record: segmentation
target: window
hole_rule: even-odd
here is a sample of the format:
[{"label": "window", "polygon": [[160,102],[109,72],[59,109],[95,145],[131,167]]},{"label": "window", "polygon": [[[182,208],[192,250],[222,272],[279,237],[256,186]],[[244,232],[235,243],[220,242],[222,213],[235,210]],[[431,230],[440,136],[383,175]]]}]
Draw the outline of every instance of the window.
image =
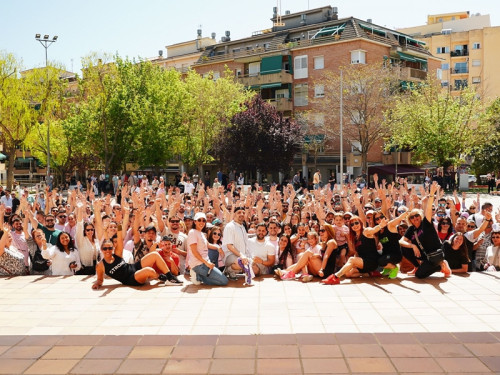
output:
[{"label": "window", "polygon": [[354,50],[356,51],[351,51],[351,64],[365,64],[366,62],[366,51],[360,50]]},{"label": "window", "polygon": [[220,78],[220,72],[218,71],[214,71],[213,74],[213,80],[215,81]]},{"label": "window", "polygon": [[317,98],[323,97],[325,96],[324,91],[324,85],[315,85],[314,90],[314,96]]},{"label": "window", "polygon": [[461,90],[467,87],[468,85],[468,84],[467,80],[455,80],[454,83],[454,90]]},{"label": "window", "polygon": [[236,77],[240,77],[242,73],[241,69],[235,69],[235,75]]},{"label": "window", "polygon": [[294,78],[297,79],[307,78],[308,76],[308,57],[309,56],[305,55],[303,56],[299,56],[295,57],[294,62]]},{"label": "window", "polygon": [[477,43],[473,43],[472,49],[480,49],[481,47],[479,42],[475,42]]},{"label": "window", "polygon": [[447,87],[449,86],[449,82],[447,80],[443,80],[442,82],[441,80],[441,86],[443,87]]},{"label": "window", "polygon": [[436,72],[436,76],[438,80],[439,78],[441,81],[442,77],[442,69],[440,69],[438,68]]},{"label": "window", "polygon": [[260,62],[252,62],[254,63],[249,63],[249,73],[248,71],[249,76],[255,76],[259,75],[260,71]]},{"label": "window", "polygon": [[477,66],[475,67],[480,66],[481,66],[481,61],[476,59],[477,60],[472,60],[472,66]]},{"label": "window", "polygon": [[468,69],[467,64],[466,62],[462,62],[458,63],[455,63],[454,72],[457,73],[468,73]]},{"label": "window", "polygon": [[324,57],[322,56],[316,56],[318,57],[314,57],[314,68],[315,70],[324,69]]},{"label": "window", "polygon": [[296,84],[294,88],[294,105],[297,106],[307,106],[308,104],[308,84]]},{"label": "window", "polygon": [[358,155],[361,153],[361,143],[358,141],[351,141],[351,152]]},{"label": "window", "polygon": [[479,77],[472,77],[472,82],[473,84],[477,84],[481,82],[481,78]]},{"label": "window", "polygon": [[448,70],[449,68],[449,63],[442,63],[441,65],[441,69],[444,70]]},{"label": "window", "polygon": [[437,54],[440,54],[449,53],[449,47],[437,47]]},{"label": "window", "polygon": [[276,100],[278,100],[284,98],[289,98],[289,90],[287,89],[279,89],[275,91],[275,96]]}]

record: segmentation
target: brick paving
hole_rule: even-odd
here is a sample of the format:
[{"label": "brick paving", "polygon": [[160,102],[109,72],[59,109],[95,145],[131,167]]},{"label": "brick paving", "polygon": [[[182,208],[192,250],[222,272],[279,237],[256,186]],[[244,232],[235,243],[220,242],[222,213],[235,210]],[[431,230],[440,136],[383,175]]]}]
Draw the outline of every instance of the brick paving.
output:
[{"label": "brick paving", "polygon": [[423,281],[401,275],[396,281],[379,278],[345,281],[341,285],[325,286],[314,281],[306,284],[294,281],[281,282],[269,277],[257,279],[253,286],[242,286],[243,280],[231,281],[228,287],[195,286],[186,281],[184,287],[166,287],[154,281],[141,288],[124,287],[107,278],[101,291],[91,291],[92,278],[83,276],[63,277],[46,277],[36,276],[0,278],[0,374],[419,374],[487,374],[500,373],[500,274],[473,274],[445,279],[438,274]]}]

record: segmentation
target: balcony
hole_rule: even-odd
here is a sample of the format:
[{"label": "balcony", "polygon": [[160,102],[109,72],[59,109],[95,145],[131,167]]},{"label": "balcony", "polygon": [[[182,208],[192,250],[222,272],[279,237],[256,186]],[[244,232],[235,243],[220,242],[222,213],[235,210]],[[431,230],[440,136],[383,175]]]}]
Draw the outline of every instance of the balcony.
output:
[{"label": "balcony", "polygon": [[277,111],[281,112],[292,111],[293,109],[293,104],[292,99],[286,98],[281,98],[274,100],[270,100],[269,103],[270,104],[274,107],[275,107]]},{"label": "balcony", "polygon": [[468,67],[464,67],[466,68],[451,68],[450,71],[451,74],[469,74]]},{"label": "balcony", "polygon": [[450,54],[451,57],[456,57],[469,56],[469,54],[468,50],[454,50],[456,51],[451,51]]},{"label": "balcony", "polygon": [[423,70],[413,68],[409,67],[402,67],[400,71],[400,79],[403,80],[407,81],[416,80],[425,80],[427,77],[427,72]]},{"label": "balcony", "polygon": [[278,83],[285,84],[292,83],[293,79],[292,75],[289,71],[281,70],[280,72],[269,74],[262,74],[243,76],[238,76],[237,81],[245,86],[249,87],[254,86],[259,86],[269,84]]}]

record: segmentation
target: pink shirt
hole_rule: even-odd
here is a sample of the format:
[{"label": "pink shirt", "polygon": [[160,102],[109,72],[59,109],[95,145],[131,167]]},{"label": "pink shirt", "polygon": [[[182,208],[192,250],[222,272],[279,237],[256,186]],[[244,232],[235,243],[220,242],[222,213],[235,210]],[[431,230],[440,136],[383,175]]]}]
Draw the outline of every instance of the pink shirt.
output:
[{"label": "pink shirt", "polygon": [[203,233],[195,229],[191,229],[188,234],[187,240],[188,262],[191,269],[203,263],[194,256],[192,252],[191,245],[196,243],[197,247],[197,250],[203,259],[209,262],[208,253],[208,241]]}]

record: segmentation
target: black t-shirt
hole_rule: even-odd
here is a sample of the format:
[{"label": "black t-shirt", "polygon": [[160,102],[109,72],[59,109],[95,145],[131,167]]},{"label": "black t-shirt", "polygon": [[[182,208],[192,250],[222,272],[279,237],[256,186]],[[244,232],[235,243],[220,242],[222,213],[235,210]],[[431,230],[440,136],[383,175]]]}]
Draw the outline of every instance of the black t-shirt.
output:
[{"label": "black t-shirt", "polygon": [[461,251],[452,249],[450,242],[446,241],[443,245],[443,249],[445,257],[445,258],[448,262],[451,269],[457,269],[462,268],[462,265],[467,264],[469,263],[467,257]]},{"label": "black t-shirt", "polygon": [[379,232],[378,239],[379,237],[379,242],[383,247],[382,251],[384,255],[392,254],[397,253],[401,253],[399,242],[400,237],[399,233],[395,233],[391,232],[388,228],[385,228],[383,232]]},{"label": "black t-shirt", "polygon": [[441,248],[441,243],[434,225],[425,218],[424,218],[421,223],[420,227],[417,230],[413,225],[408,228],[404,236],[406,238],[410,240],[414,244],[422,250],[415,238],[415,235],[417,235],[425,253],[431,253]]}]

